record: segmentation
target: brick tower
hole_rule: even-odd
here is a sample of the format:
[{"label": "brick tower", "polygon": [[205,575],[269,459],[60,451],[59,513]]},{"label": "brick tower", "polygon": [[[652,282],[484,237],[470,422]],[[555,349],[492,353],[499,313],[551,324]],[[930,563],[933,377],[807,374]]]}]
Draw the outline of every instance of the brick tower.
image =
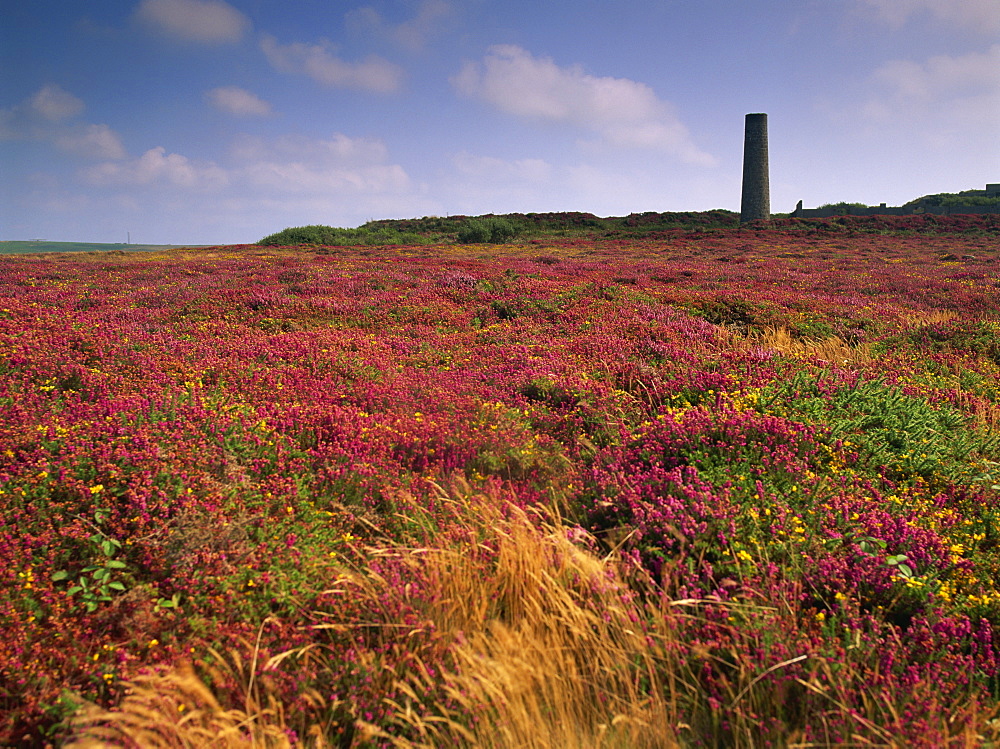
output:
[{"label": "brick tower", "polygon": [[767,115],[763,113],[746,114],[741,211],[740,219],[741,223],[762,219],[767,221],[770,217],[769,174],[768,155]]}]

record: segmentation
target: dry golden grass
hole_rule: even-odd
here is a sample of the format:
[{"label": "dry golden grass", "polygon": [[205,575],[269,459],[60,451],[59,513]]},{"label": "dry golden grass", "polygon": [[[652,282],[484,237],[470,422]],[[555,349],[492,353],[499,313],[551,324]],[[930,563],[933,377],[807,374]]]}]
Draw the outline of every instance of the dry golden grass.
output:
[{"label": "dry golden grass", "polygon": [[749,331],[746,341],[751,345],[775,350],[782,354],[803,359],[810,359],[829,364],[859,364],[871,362],[873,358],[870,345],[865,343],[852,345],[835,336],[822,339],[803,339],[794,337],[785,327],[771,327],[756,331]]},{"label": "dry golden grass", "polygon": [[440,636],[456,640],[452,669],[442,676],[448,684],[448,705],[422,705],[419,696],[432,688],[418,667],[400,683],[409,701],[396,706],[396,719],[416,730],[421,740],[392,740],[399,748],[463,745],[486,747],[678,747],[677,707],[667,702],[676,685],[663,683],[672,616],[665,610],[654,621],[656,630],[643,630],[641,611],[614,556],[600,557],[582,547],[557,519],[533,520],[520,508],[451,498],[455,515],[478,526],[474,531],[489,530],[488,553],[458,548],[436,549],[413,553],[408,560],[423,579],[434,581],[434,609],[427,612]]},{"label": "dry golden grass", "polygon": [[904,317],[905,321],[915,326],[922,326],[946,323],[958,319],[960,315],[956,312],[951,310],[937,310],[923,311],[913,310],[906,313]]},{"label": "dry golden grass", "polygon": [[[188,664],[171,671],[143,677],[127,684],[128,694],[116,709],[106,710],[94,705],[87,705],[73,720],[74,737],[64,745],[68,749],[99,749],[103,747],[134,747],[138,749],[181,749],[253,747],[281,749],[292,745],[284,730],[285,720],[281,705],[271,699],[266,707],[251,698],[242,709],[226,709],[213,692]],[[248,684],[250,694],[254,692],[252,684]]]},{"label": "dry golden grass", "polygon": [[[404,646],[410,650],[409,668],[393,677],[392,720],[377,727],[357,720],[352,747],[373,742],[407,748],[453,746],[548,748],[679,747],[678,709],[668,697],[682,691],[676,683],[664,683],[674,615],[667,605],[653,618],[636,598],[615,555],[600,556],[580,545],[587,542],[553,517],[533,516],[499,498],[476,496],[461,483],[441,498],[445,516],[465,541],[428,548],[371,549],[372,555],[393,556],[423,582],[424,617],[434,637],[423,639],[413,631]],[[74,719],[75,735],[67,747],[86,749],[107,746],[162,747],[288,747],[283,709],[265,685],[253,683],[254,667],[233,654],[217,681],[244,684],[244,706],[228,709],[189,666],[134,681],[123,703],[110,711],[90,705]],[[375,611],[386,591],[386,582],[367,569],[340,576],[345,591],[369,598]],[[302,655],[322,667],[323,649],[306,649],[277,656],[267,666],[271,668]],[[382,637],[387,641],[399,640],[400,630],[387,620]],[[450,663],[443,673],[435,658],[447,642]],[[321,730],[306,739],[305,746],[326,746]],[[319,624],[317,630],[344,626]],[[413,503],[413,515],[423,512]]]},{"label": "dry golden grass", "polygon": [[[683,622],[720,601],[666,599],[650,580],[621,561],[616,553],[598,554],[593,540],[549,512],[521,510],[500,493],[476,494],[460,481],[442,493],[432,521],[451,530],[419,548],[383,547],[368,552],[398,563],[423,589],[418,598],[369,569],[345,570],[336,583],[341,594],[357,596],[371,609],[372,651],[406,653],[395,668],[383,668],[378,676],[391,717],[374,726],[352,713],[350,730],[336,738],[319,724],[300,731],[300,747],[392,746],[401,749],[480,747],[487,749],[669,749],[686,746],[759,747],[763,725],[785,726],[785,735],[768,737],[775,746],[798,747],[845,746],[804,740],[792,724],[807,697],[824,704],[813,732],[826,733],[825,722],[856,727],[854,746],[899,747],[890,727],[898,724],[907,695],[873,694],[859,713],[851,705],[851,674],[808,652],[769,664],[742,656],[758,647],[760,632],[792,633],[800,616],[793,601],[775,609],[737,600],[728,603],[734,627],[713,647],[682,648]],[[268,749],[290,746],[288,714],[268,682],[257,679],[256,647],[246,643],[247,660],[233,653],[208,674],[209,687],[189,666],[136,680],[121,705],[111,711],[89,706],[73,721],[77,733],[65,746],[77,749],[104,747],[260,747]],[[996,725],[971,706],[961,716],[940,718],[953,746],[979,746],[997,734]],[[271,658],[263,672],[296,662],[313,670],[332,667],[328,648],[311,646]],[[717,702],[711,701],[696,676],[707,663],[722,664],[728,676]],[[420,607],[421,624],[402,626],[391,618],[387,595]],[[244,703],[237,708],[224,706],[210,684],[241,684]],[[406,516],[415,528],[432,529],[430,514],[411,501]],[[331,621],[315,627],[319,643],[325,631],[350,628],[332,612],[316,612]],[[756,617],[763,626],[755,635],[740,630],[739,620]]]}]

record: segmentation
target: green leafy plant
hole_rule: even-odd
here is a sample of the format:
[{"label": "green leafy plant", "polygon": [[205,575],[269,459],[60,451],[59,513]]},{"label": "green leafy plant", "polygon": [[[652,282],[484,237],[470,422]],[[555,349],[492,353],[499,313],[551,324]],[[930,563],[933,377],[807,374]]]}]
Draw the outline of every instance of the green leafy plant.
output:
[{"label": "green leafy plant", "polygon": [[[884,559],[884,564],[895,569],[899,576],[908,579],[913,578],[915,573],[912,567],[907,563],[909,560],[908,556],[904,554],[887,555]],[[868,536],[859,539],[859,548],[864,555],[875,557],[881,557],[886,549],[888,543],[884,540]]]},{"label": "green leafy plant", "polygon": [[[95,511],[93,526],[96,532],[87,539],[99,560],[83,568],[75,577],[75,582],[66,592],[71,596],[79,595],[79,600],[88,612],[94,612],[101,604],[113,601],[113,595],[126,592],[126,586],[119,578],[121,571],[127,569],[127,565],[115,557],[122,549],[121,543],[116,539],[109,537],[100,527],[105,523],[109,510],[101,508]],[[72,580],[74,576],[69,570],[61,569],[52,574],[51,579],[55,582]]]},{"label": "green leafy plant", "polygon": [[169,598],[165,598],[161,597],[157,599],[155,606],[156,609],[161,609],[168,608],[175,609],[179,607],[181,597],[179,593],[175,593]]},{"label": "green leafy plant", "polygon": [[885,561],[886,565],[895,568],[899,575],[905,578],[912,578],[914,574],[912,567],[906,563],[908,559],[907,555],[901,554],[888,556]]}]

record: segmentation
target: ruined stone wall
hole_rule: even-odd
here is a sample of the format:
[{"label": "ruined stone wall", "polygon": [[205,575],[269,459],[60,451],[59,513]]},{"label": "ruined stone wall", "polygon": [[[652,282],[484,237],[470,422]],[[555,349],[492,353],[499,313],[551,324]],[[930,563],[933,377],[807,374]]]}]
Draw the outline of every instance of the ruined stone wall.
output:
[{"label": "ruined stone wall", "polygon": [[811,217],[827,217],[848,215],[853,216],[892,215],[898,216],[922,214],[945,215],[970,214],[1000,214],[1000,206],[974,206],[952,205],[950,206],[933,206],[910,208],[877,206],[864,208],[852,206],[848,207],[806,208],[797,208],[791,213],[792,217],[800,218]]}]

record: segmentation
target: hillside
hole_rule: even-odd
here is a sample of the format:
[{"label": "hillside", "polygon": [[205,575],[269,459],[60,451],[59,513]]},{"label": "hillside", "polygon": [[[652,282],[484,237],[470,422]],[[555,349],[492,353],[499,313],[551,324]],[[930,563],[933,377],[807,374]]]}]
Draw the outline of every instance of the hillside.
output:
[{"label": "hillside", "polygon": [[964,205],[973,206],[1000,206],[1000,192],[988,195],[986,190],[967,190],[957,193],[942,193],[925,195],[905,203],[903,207]]},{"label": "hillside", "polygon": [[[261,239],[258,244],[264,246],[328,245],[335,246],[475,243],[491,240],[462,238],[470,227],[492,224],[504,227],[501,241],[542,242],[564,238],[614,239],[667,239],[688,232],[697,234],[721,233],[740,228],[738,214],[720,209],[706,212],[661,213],[651,212],[604,218],[581,212],[511,214],[374,220],[355,228],[339,228],[321,225],[289,228]],[[997,215],[932,217],[910,216],[856,216],[819,219],[787,219],[787,214],[775,214],[774,221],[787,231],[813,232],[842,231],[854,233],[946,233],[991,234],[1000,231],[1000,219]],[[750,231],[766,227],[751,225],[742,228]]]}]

